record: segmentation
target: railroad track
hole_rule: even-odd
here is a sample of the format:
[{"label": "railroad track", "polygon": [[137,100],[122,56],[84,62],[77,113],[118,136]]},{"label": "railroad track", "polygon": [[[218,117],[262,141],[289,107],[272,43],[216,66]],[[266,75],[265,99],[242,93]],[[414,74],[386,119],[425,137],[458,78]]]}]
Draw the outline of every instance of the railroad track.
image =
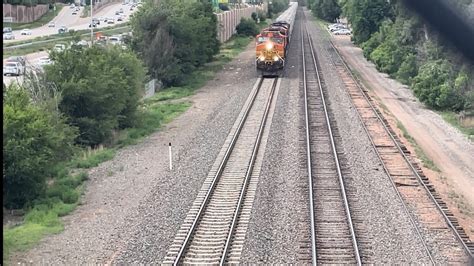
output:
[{"label": "railroad track", "polygon": [[303,81],[305,104],[305,110],[307,161],[311,226],[311,256],[313,265],[320,264],[362,264],[356,235],[352,219],[338,154],[335,142],[336,138],[323,91],[325,87],[324,81],[320,76],[320,69],[317,62],[310,35],[301,28],[301,39],[303,70]]},{"label": "railroad track", "polygon": [[[421,167],[414,161],[406,147],[402,143],[374,103],[367,91],[360,86],[332,42],[332,48],[328,51],[335,54],[336,59],[332,59],[338,73],[342,80],[362,123],[377,154],[383,164],[384,170],[391,179],[392,184],[395,188],[405,207],[406,212],[410,215],[412,222],[424,244],[432,263],[435,264],[435,260],[431,254],[435,251],[448,259],[448,263],[462,264],[473,263],[474,243],[470,241],[468,237],[454,216],[448,209],[446,204],[423,173]],[[415,220],[422,225],[417,227]],[[462,245],[452,244],[458,242]]]},{"label": "railroad track", "polygon": [[[250,215],[251,204],[256,188],[256,183],[249,192],[247,189],[253,177],[254,164],[259,154],[263,156],[263,152],[259,153],[259,148],[267,119],[269,115],[275,90],[279,83],[277,78],[268,79],[260,78],[257,82],[227,140],[216,161],[177,235],[166,256],[163,264],[211,264],[238,263],[244,240],[246,228]],[[259,172],[259,168],[254,172]]]}]

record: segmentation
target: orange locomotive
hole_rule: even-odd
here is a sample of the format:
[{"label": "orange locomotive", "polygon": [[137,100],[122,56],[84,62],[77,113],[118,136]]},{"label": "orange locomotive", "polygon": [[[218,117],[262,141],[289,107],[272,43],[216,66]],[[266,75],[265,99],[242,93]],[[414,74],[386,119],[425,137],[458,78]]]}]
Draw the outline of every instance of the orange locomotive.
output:
[{"label": "orange locomotive", "polygon": [[291,39],[292,25],[295,20],[297,6],[298,6],[297,2],[291,2],[289,8],[275,20],[277,21],[273,23],[267,28],[263,29],[261,33],[256,36],[256,65],[257,71],[261,72],[262,75],[279,75],[285,65],[290,39]]}]

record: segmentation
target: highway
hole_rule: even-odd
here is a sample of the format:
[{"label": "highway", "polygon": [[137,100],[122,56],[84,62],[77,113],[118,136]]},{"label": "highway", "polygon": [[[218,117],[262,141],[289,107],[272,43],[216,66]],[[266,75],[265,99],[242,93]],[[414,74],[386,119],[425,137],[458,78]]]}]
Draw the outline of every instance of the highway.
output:
[{"label": "highway", "polygon": [[[30,29],[32,33],[31,35],[20,35],[21,30],[16,30],[12,32],[15,37],[15,40],[4,40],[4,43],[11,43],[16,41],[20,41],[32,39],[39,37],[57,34],[59,27],[66,26],[70,31],[71,29],[78,30],[89,29],[90,17],[82,18],[80,16],[83,11],[83,6],[77,15],[72,15],[73,9],[66,5],[52,21],[56,23],[55,27],[48,27],[47,24],[37,28]],[[128,21],[129,17],[137,8],[130,12],[130,5],[125,5],[121,3],[115,3],[105,7],[95,14],[92,15],[96,18],[103,17],[116,18],[115,12],[122,8],[124,12],[122,15],[124,16],[124,20],[120,22],[115,22],[115,24],[120,24]],[[97,29],[112,25],[114,24],[108,24],[101,22]]]}]

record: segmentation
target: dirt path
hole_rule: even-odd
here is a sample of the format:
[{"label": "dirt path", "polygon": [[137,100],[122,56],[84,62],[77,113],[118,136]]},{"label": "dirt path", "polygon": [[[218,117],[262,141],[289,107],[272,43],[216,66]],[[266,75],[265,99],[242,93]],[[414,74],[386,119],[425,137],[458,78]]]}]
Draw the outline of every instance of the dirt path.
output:
[{"label": "dirt path", "polygon": [[[439,171],[426,171],[430,179],[453,211],[460,220],[469,235],[474,239],[474,145],[456,129],[443,120],[440,115],[426,108],[416,100],[410,89],[400,83],[377,71],[374,64],[365,60],[361,49],[352,44],[349,36],[333,36],[332,40],[350,67],[368,87],[383,106],[405,127],[407,132],[424,152],[435,164]],[[395,121],[394,130],[397,127]]]}]

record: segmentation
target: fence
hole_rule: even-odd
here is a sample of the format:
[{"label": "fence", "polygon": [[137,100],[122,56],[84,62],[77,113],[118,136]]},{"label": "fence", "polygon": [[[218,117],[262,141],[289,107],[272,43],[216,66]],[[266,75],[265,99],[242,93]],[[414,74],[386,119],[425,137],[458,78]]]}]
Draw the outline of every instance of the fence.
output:
[{"label": "fence", "polygon": [[38,19],[43,15],[49,10],[49,6],[47,5],[26,6],[20,5],[3,4],[3,17],[12,17],[12,22],[17,23],[29,23],[34,21]]},{"label": "fence", "polygon": [[222,43],[230,39],[232,35],[236,33],[236,27],[240,22],[241,18],[251,18],[251,13],[261,11],[267,12],[267,4],[263,4],[261,5],[255,5],[242,8],[233,9],[231,10],[216,14],[218,22],[218,40]]},{"label": "fence", "polygon": [[145,94],[143,97],[144,99],[148,98],[152,96],[162,87],[162,83],[161,82],[156,80],[157,79],[152,79],[152,80],[148,82],[145,86]]}]

